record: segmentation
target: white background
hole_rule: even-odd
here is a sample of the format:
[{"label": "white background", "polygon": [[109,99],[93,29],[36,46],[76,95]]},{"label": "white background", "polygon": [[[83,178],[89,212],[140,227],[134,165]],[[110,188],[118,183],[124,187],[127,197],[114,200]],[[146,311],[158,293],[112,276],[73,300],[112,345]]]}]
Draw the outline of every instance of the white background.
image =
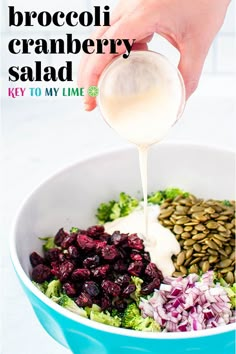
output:
[{"label": "white background", "polygon": [[[2,91],[1,111],[2,115],[1,128],[2,133],[1,146],[1,163],[3,180],[1,194],[1,200],[3,215],[1,222],[1,251],[2,255],[0,259],[1,281],[1,295],[5,298],[0,301],[1,321],[0,343],[2,347],[0,352],[4,354],[60,354],[68,352],[45,333],[38,323],[29,303],[22,291],[16,278],[9,259],[8,244],[11,223],[14,215],[22,199],[40,182],[49,175],[65,165],[98,151],[103,151],[113,147],[127,144],[102,121],[98,111],[88,114],[83,111],[82,102],[80,98],[45,100],[41,98],[32,100],[22,99],[14,100],[6,98],[6,91]],[[217,36],[209,52],[200,84],[198,90],[188,102],[184,116],[169,134],[167,140],[188,140],[195,143],[218,145],[235,149],[235,83],[236,65],[235,42],[235,1],[232,2],[223,27]],[[15,59],[8,53],[7,48],[8,41],[16,35],[7,27],[7,5],[10,4],[21,10],[37,9],[50,10],[86,10],[94,4],[112,5],[114,1],[91,1],[87,0],[53,1],[43,0],[39,2],[31,0],[17,0],[13,1],[1,0],[1,49],[2,54],[1,77],[5,88],[8,84],[7,79],[7,69]],[[22,38],[33,37],[53,38],[60,35],[60,30],[53,32],[50,28],[44,31],[40,28],[36,28],[32,31],[17,28],[17,35]],[[157,37],[153,41],[151,49],[161,52],[167,55],[171,60],[176,61],[176,52],[164,41]],[[44,57],[45,65],[58,65],[67,59],[58,56]],[[26,65],[24,60],[19,56],[17,60],[18,65]],[[78,37],[88,36],[88,32],[78,32]],[[36,59],[32,56],[28,60],[32,62]]]}]

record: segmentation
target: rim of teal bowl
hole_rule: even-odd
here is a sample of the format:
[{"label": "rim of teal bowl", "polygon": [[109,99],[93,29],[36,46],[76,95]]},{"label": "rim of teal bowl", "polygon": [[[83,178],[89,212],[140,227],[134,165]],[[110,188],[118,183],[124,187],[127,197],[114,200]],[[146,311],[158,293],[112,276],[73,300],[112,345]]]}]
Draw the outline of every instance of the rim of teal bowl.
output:
[{"label": "rim of teal bowl", "polygon": [[[16,228],[22,211],[28,202],[44,185],[63,173],[68,170],[80,164],[88,162],[97,158],[105,157],[117,153],[121,153],[128,150],[135,150],[135,147],[124,146],[126,147],[109,149],[109,151],[100,152],[81,159],[62,168],[45,179],[28,194],[19,207],[12,225],[10,239],[10,253],[12,262],[15,270],[25,287],[44,303],[55,311],[71,320],[100,331],[124,336],[141,338],[144,339],[164,339],[169,340],[180,339],[197,338],[226,333],[234,330],[236,326],[234,323],[213,328],[195,331],[183,332],[141,332],[133,330],[109,326],[84,318],[65,309],[48,298],[34,286],[22,267],[17,255],[16,244]],[[197,144],[186,141],[184,142],[173,141],[169,142],[165,142],[158,145],[171,146],[175,147],[187,146],[191,148],[203,150],[212,150],[225,153],[229,153],[235,155],[235,152],[231,149],[218,147],[213,145]]]}]

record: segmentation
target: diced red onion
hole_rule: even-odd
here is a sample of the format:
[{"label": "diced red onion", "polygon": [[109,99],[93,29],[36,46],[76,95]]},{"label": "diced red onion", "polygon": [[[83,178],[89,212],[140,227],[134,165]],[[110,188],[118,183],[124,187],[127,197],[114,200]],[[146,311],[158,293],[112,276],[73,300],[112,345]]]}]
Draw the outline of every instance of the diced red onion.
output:
[{"label": "diced red onion", "polygon": [[214,285],[214,273],[210,270],[201,277],[195,274],[191,274],[184,278],[175,278],[169,277],[165,278],[160,290],[155,290],[154,294],[149,300],[141,299],[140,306],[142,315],[146,317],[147,315],[154,318],[156,322],[162,326],[163,331],[172,332],[176,331],[181,332],[215,327],[235,322],[235,311],[231,310],[230,300],[224,288],[220,284]]}]

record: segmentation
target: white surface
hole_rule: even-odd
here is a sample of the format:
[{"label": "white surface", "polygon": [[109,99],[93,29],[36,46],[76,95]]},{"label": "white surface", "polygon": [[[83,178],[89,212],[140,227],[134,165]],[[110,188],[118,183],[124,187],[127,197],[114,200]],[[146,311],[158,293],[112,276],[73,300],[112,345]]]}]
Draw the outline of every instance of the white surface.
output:
[{"label": "white surface", "polygon": [[[0,341],[3,347],[2,354],[60,354],[68,352],[48,336],[37,322],[30,306],[15,276],[8,254],[8,240],[12,219],[22,199],[39,183],[50,174],[69,163],[95,152],[126,144],[104,122],[99,115],[98,110],[90,114],[82,112],[81,99],[70,99],[45,101],[41,99],[29,100],[10,100],[4,101],[2,123],[3,143],[4,147],[3,158],[3,185],[2,198],[4,206],[1,228],[1,249],[2,253],[1,266],[4,302],[2,319],[3,326]],[[235,98],[231,96],[213,95],[223,92],[232,87],[233,81],[223,82],[218,79],[212,87],[202,82],[197,93],[189,101],[184,115],[180,122],[173,129],[167,140],[185,140],[216,145],[235,149]],[[216,160],[211,164],[217,164]]]}]

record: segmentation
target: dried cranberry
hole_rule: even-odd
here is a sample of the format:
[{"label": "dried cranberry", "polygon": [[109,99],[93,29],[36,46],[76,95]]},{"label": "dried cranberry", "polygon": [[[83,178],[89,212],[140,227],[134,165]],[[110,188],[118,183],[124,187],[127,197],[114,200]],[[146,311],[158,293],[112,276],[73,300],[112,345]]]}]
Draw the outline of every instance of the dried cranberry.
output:
[{"label": "dried cranberry", "polygon": [[59,260],[62,264],[66,259],[66,257],[64,253],[60,253],[59,256]]},{"label": "dried cranberry", "polygon": [[51,272],[50,268],[42,264],[40,264],[33,268],[32,273],[32,280],[38,283],[42,283],[47,280],[51,277]]},{"label": "dried cranberry", "polygon": [[57,248],[53,248],[51,249],[46,252],[45,253],[45,258],[49,263],[59,260],[59,258],[60,250]]},{"label": "dried cranberry", "polygon": [[31,253],[30,257],[30,261],[32,266],[35,267],[40,264],[44,264],[45,262],[44,260],[38,253],[34,252],[32,253]]},{"label": "dried cranberry", "polygon": [[51,268],[52,266],[51,272],[55,277],[59,278],[60,276],[60,262],[56,261],[51,263]]},{"label": "dried cranberry", "polygon": [[134,261],[142,261],[142,257],[141,254],[132,252],[130,255],[130,258]]},{"label": "dried cranberry", "polygon": [[83,234],[79,234],[77,237],[77,241],[78,245],[82,250],[87,251],[93,250],[96,246],[96,242],[94,242],[94,240],[88,236]]},{"label": "dried cranberry", "polygon": [[107,244],[107,242],[105,241],[100,241],[96,240],[96,251],[100,253],[102,250]]},{"label": "dried cranberry", "polygon": [[69,283],[65,283],[64,285],[63,283],[63,289],[65,292],[69,297],[73,297],[76,296],[76,292],[77,293],[75,288],[73,284]]},{"label": "dried cranberry", "polygon": [[75,241],[77,237],[77,235],[76,234],[72,234],[67,236],[66,236],[61,243],[61,247],[64,249],[66,249],[75,242]]},{"label": "dried cranberry", "polygon": [[118,260],[118,262],[117,260],[113,266],[114,271],[119,272],[117,273],[122,273],[127,271],[127,267],[126,263],[122,260]]},{"label": "dried cranberry", "polygon": [[119,253],[115,246],[113,245],[108,245],[104,247],[101,252],[102,253],[102,257],[106,260],[109,261],[113,261],[119,257]]},{"label": "dried cranberry", "polygon": [[131,277],[127,274],[123,274],[125,275],[121,275],[116,278],[115,283],[117,284],[123,288],[129,285],[130,281],[131,281]]},{"label": "dried cranberry", "polygon": [[104,279],[106,276],[110,268],[110,265],[103,265],[91,270],[92,274],[94,278],[99,278]]},{"label": "dried cranberry", "polygon": [[74,270],[71,277],[73,281],[81,281],[86,280],[90,278],[90,271],[88,269],[84,269],[84,268],[82,269],[78,269]]},{"label": "dried cranberry", "polygon": [[128,272],[132,275],[135,276],[139,276],[142,271],[143,267],[143,263],[140,261],[136,261],[132,263],[131,263],[128,268]]},{"label": "dried cranberry", "polygon": [[96,256],[90,257],[85,258],[83,262],[83,266],[86,268],[96,268],[100,263],[100,257],[98,255],[94,255]]},{"label": "dried cranberry", "polygon": [[143,259],[149,262],[151,261],[150,256],[151,255],[147,252],[144,252],[143,255]]},{"label": "dried cranberry", "polygon": [[156,277],[159,277],[159,272],[157,266],[153,263],[149,263],[146,268],[145,271],[145,275],[146,275],[152,279]]},{"label": "dried cranberry", "polygon": [[155,289],[159,289],[161,282],[159,278],[154,278],[153,281],[148,284],[144,284],[144,285],[141,290],[141,294],[144,295],[148,295],[152,293]]},{"label": "dried cranberry", "polygon": [[120,295],[121,289],[119,285],[111,281],[107,280],[103,280],[102,284],[101,285],[104,292],[115,297]]},{"label": "dried cranberry", "polygon": [[121,295],[124,297],[129,297],[130,293],[131,294],[136,290],[136,286],[134,284],[130,284],[123,290]]},{"label": "dried cranberry", "polygon": [[118,231],[115,231],[111,236],[111,243],[115,245],[116,246],[120,245],[126,242],[127,242],[128,238],[128,234],[122,234]]},{"label": "dried cranberry", "polygon": [[99,287],[97,283],[93,281],[86,281],[83,286],[83,291],[87,293],[92,297],[94,297],[98,296],[100,292]]},{"label": "dried cranberry", "polygon": [[109,310],[110,309],[112,304],[110,298],[108,297],[109,296],[103,295],[101,299],[101,307],[102,311],[107,310]]},{"label": "dried cranberry", "polygon": [[92,299],[88,293],[85,293],[83,291],[75,301],[76,303],[79,307],[92,307],[93,302]]},{"label": "dried cranberry", "polygon": [[128,244],[130,248],[138,250],[143,250],[144,248],[143,241],[136,235],[138,234],[131,234],[128,238]]},{"label": "dried cranberry", "polygon": [[74,246],[71,245],[70,247],[69,245],[68,252],[69,257],[71,257],[71,259],[75,259],[75,260],[79,258],[79,254],[78,249]]},{"label": "dried cranberry", "polygon": [[65,237],[68,236],[68,233],[63,230],[65,229],[61,228],[57,233],[54,239],[54,243],[58,246],[60,246]]},{"label": "dried cranberry", "polygon": [[107,233],[106,232],[102,233],[99,237],[100,242],[101,241],[106,241],[104,242],[110,243],[110,235]]},{"label": "dried cranberry", "polygon": [[105,229],[104,230],[104,226],[100,225],[97,225],[93,226],[87,229],[87,235],[93,238],[99,238],[100,235],[104,233]]},{"label": "dried cranberry", "polygon": [[63,282],[68,279],[68,278],[74,269],[74,267],[73,263],[69,262],[70,261],[65,261],[64,263],[60,264],[59,269],[60,273],[59,280]]}]

